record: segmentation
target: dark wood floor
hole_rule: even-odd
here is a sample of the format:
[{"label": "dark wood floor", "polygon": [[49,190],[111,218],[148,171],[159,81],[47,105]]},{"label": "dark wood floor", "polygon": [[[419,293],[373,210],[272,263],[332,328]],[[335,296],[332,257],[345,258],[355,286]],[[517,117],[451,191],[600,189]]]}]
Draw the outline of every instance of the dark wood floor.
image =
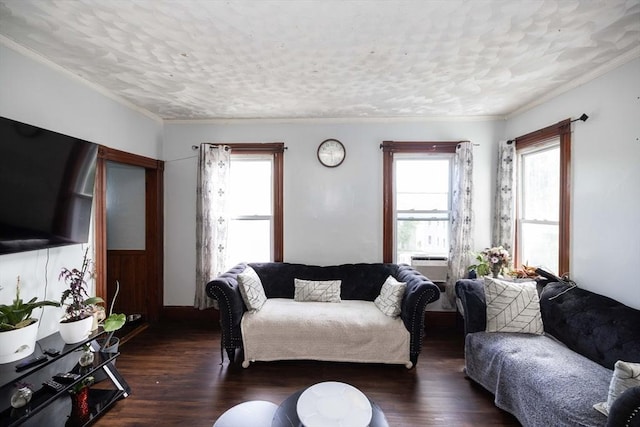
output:
[{"label": "dark wood floor", "polygon": [[215,420],[228,408],[247,400],[267,400],[278,404],[294,392],[321,381],[339,381],[349,383],[360,389],[383,409],[391,426],[520,426],[515,418],[494,406],[492,395],[466,378],[462,371],[464,365],[462,333],[450,327],[435,327],[428,330],[417,368],[408,370],[401,366],[313,362],[309,361],[256,363],[244,370],[238,363],[232,365],[226,360],[220,365],[219,332],[216,325],[209,329],[174,323],[151,326],[121,346],[117,367],[132,387],[132,394],[119,402],[95,424],[100,427],[117,426],[170,426],[211,427]]}]

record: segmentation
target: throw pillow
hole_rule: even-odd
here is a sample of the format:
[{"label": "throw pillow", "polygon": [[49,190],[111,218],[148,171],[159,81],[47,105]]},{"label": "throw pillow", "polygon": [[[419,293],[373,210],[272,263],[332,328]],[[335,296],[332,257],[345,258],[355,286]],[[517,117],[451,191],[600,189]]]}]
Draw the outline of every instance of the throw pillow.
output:
[{"label": "throw pillow", "polygon": [[510,332],[536,334],[540,335],[544,333],[539,302],[535,282],[512,282],[488,277],[484,277],[484,287],[487,307],[486,312],[487,317],[486,326],[486,332]]},{"label": "throw pillow", "polygon": [[406,287],[406,283],[397,281],[393,276],[388,276],[382,287],[379,296],[374,301],[375,305],[386,315],[392,317],[397,317],[401,312],[401,304]]},{"label": "throw pillow", "polygon": [[328,302],[340,302],[341,280],[335,280],[319,281],[299,279],[295,278],[294,283],[295,288],[294,295],[294,300],[301,302],[309,301]]},{"label": "throw pillow", "polygon": [[615,400],[628,389],[636,386],[640,386],[640,363],[634,363],[622,361],[615,362],[613,375],[609,387],[607,401],[595,404],[593,407],[600,412],[607,416],[609,415],[609,411]]},{"label": "throw pillow", "polygon": [[249,266],[247,266],[244,271],[237,276],[238,284],[241,295],[249,311],[259,311],[267,300],[263,286],[259,277],[253,268]]}]

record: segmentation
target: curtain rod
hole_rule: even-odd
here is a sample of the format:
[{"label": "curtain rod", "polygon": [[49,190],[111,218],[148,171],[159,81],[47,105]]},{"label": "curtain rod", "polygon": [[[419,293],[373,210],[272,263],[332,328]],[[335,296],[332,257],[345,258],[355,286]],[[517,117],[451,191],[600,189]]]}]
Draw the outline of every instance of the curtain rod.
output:
[{"label": "curtain rod", "polygon": [[[580,117],[569,121],[572,123],[578,121],[586,122],[589,117],[586,113],[583,113]],[[507,144],[511,144],[515,142],[515,139],[512,139],[507,141]]]},{"label": "curtain rod", "polygon": [[[194,151],[199,149],[199,146],[197,145],[192,145],[191,148]],[[220,144],[204,143],[211,146],[215,146],[224,145],[226,144]],[[228,146],[227,146],[225,147],[225,151],[227,151],[231,148]],[[288,148],[286,145],[282,148],[285,150],[289,149]]]}]

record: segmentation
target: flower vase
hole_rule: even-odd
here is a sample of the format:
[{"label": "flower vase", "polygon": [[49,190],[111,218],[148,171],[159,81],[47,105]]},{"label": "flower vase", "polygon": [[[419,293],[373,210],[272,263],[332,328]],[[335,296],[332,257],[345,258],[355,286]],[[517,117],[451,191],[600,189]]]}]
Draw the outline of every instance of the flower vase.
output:
[{"label": "flower vase", "polygon": [[491,271],[493,278],[498,278],[501,271],[501,267],[498,265],[492,265],[491,267]]},{"label": "flower vase", "polygon": [[88,398],[89,396],[89,387],[83,387],[79,392],[70,392],[69,395],[71,399],[72,406],[71,407],[71,411],[69,418],[65,424],[65,427],[83,426],[88,422],[91,416]]}]

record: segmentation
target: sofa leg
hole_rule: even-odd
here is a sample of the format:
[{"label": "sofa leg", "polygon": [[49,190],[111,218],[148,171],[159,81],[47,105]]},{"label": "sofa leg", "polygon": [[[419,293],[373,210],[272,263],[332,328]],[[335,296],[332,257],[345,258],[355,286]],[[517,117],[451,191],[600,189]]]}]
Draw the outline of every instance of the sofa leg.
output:
[{"label": "sofa leg", "polygon": [[408,369],[410,369],[416,366],[417,365],[418,355],[419,354],[411,354],[410,356],[410,360],[412,364],[412,366],[407,366]]},{"label": "sofa leg", "polygon": [[235,359],[235,348],[226,348],[226,351],[229,358],[230,363],[233,363]]}]

